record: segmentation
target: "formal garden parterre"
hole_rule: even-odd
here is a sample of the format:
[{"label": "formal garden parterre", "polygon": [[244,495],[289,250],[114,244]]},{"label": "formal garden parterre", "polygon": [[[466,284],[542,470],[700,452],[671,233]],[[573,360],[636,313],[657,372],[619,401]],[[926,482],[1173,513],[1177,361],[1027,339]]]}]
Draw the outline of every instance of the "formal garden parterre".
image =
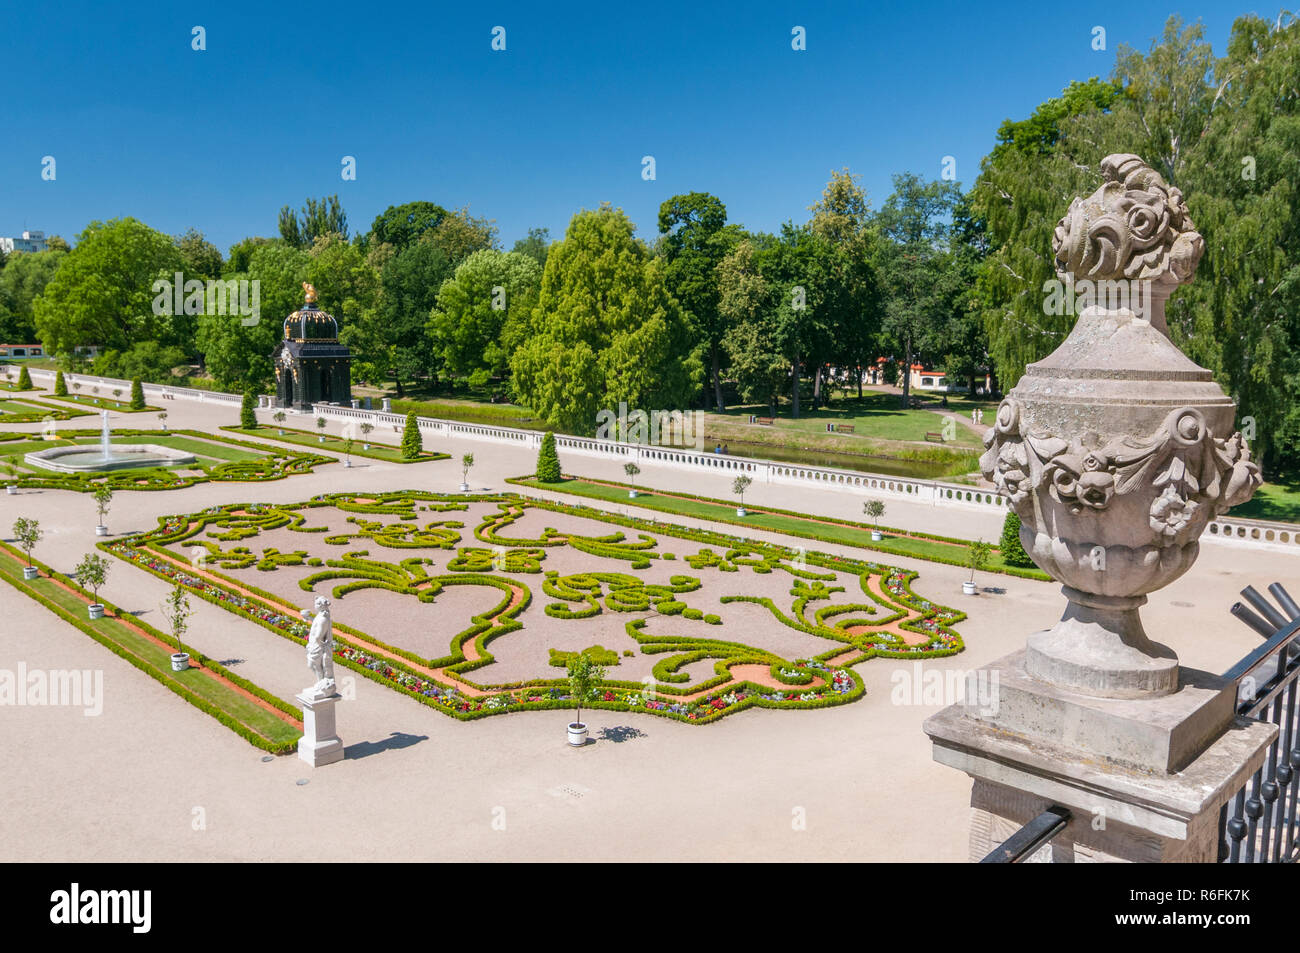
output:
[{"label": "formal garden parterre", "polygon": [[101,544],[102,549],[283,637],[302,643],[307,630],[298,608],[316,594],[335,600],[336,663],[460,719],[514,711],[577,707],[556,664],[578,653],[598,654],[609,666],[593,707],[644,711],[697,724],[749,708],[819,708],[861,698],[864,684],[852,667],[875,656],[915,659],[950,655],[964,648],[955,626],[965,614],[922,598],[911,589],[917,573],[879,563],[750,540],[743,537],[509,494],[396,493],[334,493],[291,505],[233,503],[165,519],[151,532]]}]

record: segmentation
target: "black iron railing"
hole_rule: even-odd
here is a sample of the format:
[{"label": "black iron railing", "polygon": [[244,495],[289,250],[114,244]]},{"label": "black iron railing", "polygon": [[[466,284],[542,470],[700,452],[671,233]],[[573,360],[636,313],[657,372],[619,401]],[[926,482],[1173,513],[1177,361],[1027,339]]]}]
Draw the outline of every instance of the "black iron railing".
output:
[{"label": "black iron railing", "polygon": [[1280,733],[1270,745],[1265,762],[1223,807],[1220,816],[1220,861],[1232,863],[1261,863],[1294,862],[1300,852],[1300,820],[1297,816],[1297,782],[1300,777],[1300,724],[1297,720],[1297,686],[1300,682],[1300,608],[1278,582],[1267,587],[1279,606],[1275,607],[1250,586],[1241,592],[1249,606],[1237,602],[1230,611],[1267,640],[1226,672],[1225,677],[1237,685],[1237,714],[1277,725]]},{"label": "black iron railing", "polygon": [[1032,820],[983,858],[979,863],[1018,863],[1024,860],[1066,828],[1071,816],[1070,810],[1057,806],[1053,806]]}]

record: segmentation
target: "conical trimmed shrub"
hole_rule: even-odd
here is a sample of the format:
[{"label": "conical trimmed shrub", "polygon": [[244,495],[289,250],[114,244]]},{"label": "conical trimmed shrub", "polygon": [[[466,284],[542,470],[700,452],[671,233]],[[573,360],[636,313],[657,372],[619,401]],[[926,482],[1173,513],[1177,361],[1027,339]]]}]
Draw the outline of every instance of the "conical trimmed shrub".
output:
[{"label": "conical trimmed shrub", "polygon": [[28,390],[33,388],[32,381],[28,369],[24,365],[21,369],[16,387],[21,390]]},{"label": "conical trimmed shrub", "polygon": [[56,374],[54,389],[55,396],[68,396],[68,389],[63,371],[59,370]]},{"label": "conical trimmed shrub", "polygon": [[257,429],[258,425],[255,412],[255,400],[251,391],[244,393],[241,407],[240,424],[241,428],[246,429]]},{"label": "conical trimmed shrub", "polygon": [[539,452],[536,470],[536,478],[539,482],[552,483],[558,483],[563,479],[554,434],[548,431],[544,437]]},{"label": "conical trimmed shrub", "polygon": [[1024,549],[1020,539],[1021,520],[1014,511],[1008,511],[1005,519],[1000,542],[1000,553],[1005,565],[1020,567],[1031,567],[1035,565]]},{"label": "conical trimmed shrub", "polygon": [[409,412],[406,418],[401,444],[401,455],[404,460],[413,460],[419,457],[423,449],[422,438],[419,430],[417,418],[415,412]]},{"label": "conical trimmed shrub", "polygon": [[144,410],[146,406],[141,378],[133,378],[131,385],[130,409],[135,410]]}]

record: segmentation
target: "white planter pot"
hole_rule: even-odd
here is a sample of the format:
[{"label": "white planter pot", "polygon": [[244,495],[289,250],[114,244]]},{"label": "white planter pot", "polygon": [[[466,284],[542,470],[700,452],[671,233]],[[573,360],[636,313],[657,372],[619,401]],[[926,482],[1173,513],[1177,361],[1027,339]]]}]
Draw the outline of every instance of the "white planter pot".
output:
[{"label": "white planter pot", "polygon": [[588,728],[584,723],[575,723],[568,724],[567,735],[568,744],[576,747],[580,747],[586,744],[588,736]]},{"label": "white planter pot", "polygon": [[104,608],[103,604],[93,603],[88,606],[89,619],[95,620],[103,618],[104,614]]},{"label": "white planter pot", "polygon": [[744,507],[738,507],[736,510],[736,515],[739,517],[744,517],[748,514]]},{"label": "white planter pot", "polygon": [[963,594],[968,595],[975,595],[977,592],[977,588],[975,583],[966,581],[962,583]]},{"label": "white planter pot", "polygon": [[639,492],[634,489],[629,490],[629,498],[637,498]]},{"label": "white planter pot", "polygon": [[96,525],[96,536],[108,536],[108,530],[106,526],[102,525]]},{"label": "white planter pot", "polygon": [[871,533],[871,537],[872,541],[880,541],[883,539],[883,535],[880,531],[872,530]]},{"label": "white planter pot", "polygon": [[346,459],[345,458],[344,463],[345,468],[351,468],[352,466],[350,459]]},{"label": "white planter pot", "polygon": [[11,484],[6,487],[7,495],[17,495],[18,489],[17,484]]},{"label": "white planter pot", "polygon": [[468,492],[470,488],[468,483],[461,483],[460,486],[460,492]]},{"label": "white planter pot", "polygon": [[285,431],[281,428],[278,428],[278,435],[283,436],[285,435]]},{"label": "white planter pot", "polygon": [[181,652],[171,654],[171,662],[173,671],[180,672],[187,670],[189,667],[189,661],[190,657],[188,653]]},{"label": "white planter pot", "polygon": [[318,439],[318,442],[322,444],[325,443],[325,437],[321,435]]},{"label": "white planter pot", "polygon": [[363,450],[368,451],[370,450],[370,445],[367,443],[363,443]]},{"label": "white planter pot", "polygon": [[34,580],[38,578],[39,572],[36,567],[24,567],[23,572],[23,579],[29,581]]}]

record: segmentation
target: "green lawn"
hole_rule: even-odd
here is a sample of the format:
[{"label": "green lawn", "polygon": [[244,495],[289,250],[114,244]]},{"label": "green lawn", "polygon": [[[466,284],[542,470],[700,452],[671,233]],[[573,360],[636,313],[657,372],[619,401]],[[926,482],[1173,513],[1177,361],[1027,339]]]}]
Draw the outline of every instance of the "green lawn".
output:
[{"label": "green lawn", "polygon": [[419,416],[507,426],[536,428],[542,426],[542,422],[536,419],[534,412],[527,408],[516,404],[498,403],[468,399],[394,399],[391,405],[394,412],[404,414],[414,412]]},{"label": "green lawn", "polygon": [[21,591],[33,595],[70,621],[93,630],[96,635],[139,660],[149,675],[160,681],[170,683],[218,708],[221,712],[275,744],[289,744],[302,734],[296,728],[228,686],[197,671],[178,673],[171,671],[170,651],[112,618],[90,620],[87,615],[86,602],[45,577],[30,582],[23,579],[20,564],[0,555],[0,577]]},{"label": "green lawn", "polygon": [[119,398],[113,397],[112,392],[101,387],[99,395],[94,394],[86,387],[80,392],[63,397],[52,394],[43,394],[41,398],[72,404],[78,407],[96,412],[106,409],[114,413],[145,413],[162,411],[162,408],[149,405],[139,410],[134,410],[129,407],[130,389],[126,387]]},{"label": "green lawn", "polygon": [[1284,522],[1300,523],[1300,484],[1285,484],[1265,483],[1256,492],[1251,500],[1232,509],[1227,515],[1236,517]]},{"label": "green lawn", "polygon": [[[336,435],[326,435],[323,443],[318,434],[293,428],[284,428],[284,433],[280,435],[278,427],[272,425],[250,429],[234,426],[224,426],[222,430],[247,436],[310,447],[329,449],[342,454],[344,441]],[[397,463],[415,463],[447,459],[450,455],[425,450],[416,460],[407,460],[402,457],[400,448],[370,440],[369,451],[361,449],[362,439],[355,439],[351,455],[355,457],[367,457]]]},{"label": "green lawn", "polygon": [[[826,424],[853,425],[855,432],[844,439],[905,441],[926,443],[926,432],[942,432],[944,418],[929,410],[900,408],[898,395],[868,392],[861,398],[840,399],[832,406],[811,410],[804,408],[799,419],[779,415],[771,427],[747,423],[749,415],[768,416],[766,405],[730,408],[722,414],[711,412],[706,416],[706,431],[711,423],[741,424],[748,428],[752,440],[763,441],[766,435],[788,431],[810,434],[826,434]],[[972,430],[958,425],[954,433],[955,440],[945,442],[944,446],[976,449],[982,446],[979,438]]]},{"label": "green lawn", "polygon": [[[897,530],[885,529],[882,542],[871,541],[869,526],[822,522],[815,519],[778,513],[760,512],[748,507],[748,515],[743,518],[736,516],[736,502],[672,497],[645,490],[638,490],[638,498],[629,498],[627,489],[580,479],[569,479],[553,484],[543,484],[530,479],[516,481],[526,486],[571,494],[610,503],[616,503],[679,516],[686,516],[843,544],[888,553],[947,563],[965,563],[966,545],[896,535]],[[996,571],[1007,570],[996,548],[990,557],[987,568]],[[1036,570],[1014,569],[1015,573],[1047,578]]]}]

